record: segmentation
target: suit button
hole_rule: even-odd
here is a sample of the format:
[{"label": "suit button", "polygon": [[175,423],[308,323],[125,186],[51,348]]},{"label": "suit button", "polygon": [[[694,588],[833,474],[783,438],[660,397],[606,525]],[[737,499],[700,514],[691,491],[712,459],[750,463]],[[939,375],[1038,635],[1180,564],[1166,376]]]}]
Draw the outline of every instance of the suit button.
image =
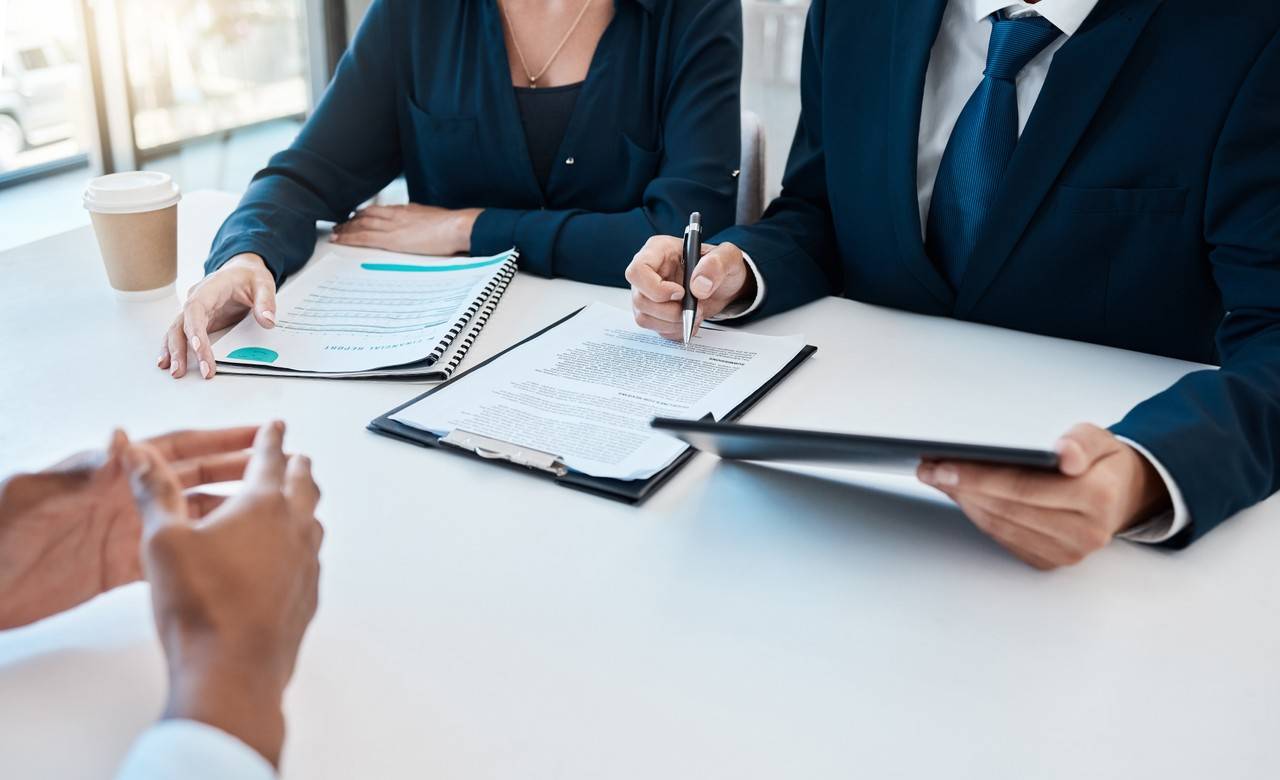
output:
[{"label": "suit button", "polygon": [[575,164],[575,158],[571,156],[572,157],[568,157],[565,161],[565,165],[567,165],[571,166]]}]

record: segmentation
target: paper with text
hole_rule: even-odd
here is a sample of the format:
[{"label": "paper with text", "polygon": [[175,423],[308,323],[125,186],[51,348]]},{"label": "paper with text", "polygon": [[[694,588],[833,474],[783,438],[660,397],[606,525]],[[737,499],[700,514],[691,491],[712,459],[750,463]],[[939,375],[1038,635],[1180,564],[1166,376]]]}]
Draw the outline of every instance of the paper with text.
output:
[{"label": "paper with text", "polygon": [[485,297],[485,291],[501,273],[510,253],[487,258],[439,258],[396,256],[393,262],[370,262],[333,253],[313,261],[298,278],[283,286],[277,298],[277,320],[275,329],[263,329],[249,316],[215,344],[215,358],[220,362],[313,372],[358,372],[419,362],[448,347],[450,336]]},{"label": "paper with text", "polygon": [[664,469],[686,449],[687,445],[648,426],[654,416],[700,419],[709,413],[719,420],[766,384],[805,348],[802,337],[770,337],[704,327],[687,348],[636,326],[630,313],[595,303],[566,322],[393,415],[392,420],[442,436],[458,429],[558,456],[567,467],[592,476],[628,480],[645,479]]}]

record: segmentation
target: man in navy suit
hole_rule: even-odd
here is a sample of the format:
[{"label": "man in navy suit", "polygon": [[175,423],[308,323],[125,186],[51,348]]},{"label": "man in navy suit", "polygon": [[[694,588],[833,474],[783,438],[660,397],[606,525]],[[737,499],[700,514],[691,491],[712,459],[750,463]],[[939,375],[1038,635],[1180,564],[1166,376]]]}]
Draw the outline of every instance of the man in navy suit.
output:
[{"label": "man in navy suit", "polygon": [[[919,477],[949,494],[978,526],[1024,560],[1042,569],[1074,563],[1117,537],[1183,547],[1228,517],[1280,489],[1280,5],[1273,0],[1206,3],[1201,0],[814,0],[807,26],[802,77],[802,113],[781,194],[758,224],[724,232],[696,269],[691,286],[705,317],[767,316],[832,293],[876,304],[1221,365],[1219,370],[1196,372],[1138,406],[1109,430],[1081,424],[1059,440],[1060,475],[949,463],[922,464]],[[638,323],[667,335],[680,333],[679,241],[671,237],[651,240],[627,269]]]}]

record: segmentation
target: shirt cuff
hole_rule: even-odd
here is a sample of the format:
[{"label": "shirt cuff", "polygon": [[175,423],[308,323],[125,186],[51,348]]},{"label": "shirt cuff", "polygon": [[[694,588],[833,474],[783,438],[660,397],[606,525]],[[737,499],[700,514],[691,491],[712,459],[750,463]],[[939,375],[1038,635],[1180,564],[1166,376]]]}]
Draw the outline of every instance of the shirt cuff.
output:
[{"label": "shirt cuff", "polygon": [[164,780],[181,777],[185,780],[223,780],[230,777],[239,780],[276,780],[276,771],[266,759],[238,739],[217,728],[193,720],[173,719],[159,722],[142,734],[135,742],[116,776],[116,780]]},{"label": "shirt cuff", "polygon": [[1145,458],[1155,469],[1161,478],[1172,500],[1172,509],[1136,526],[1118,535],[1123,539],[1144,544],[1158,544],[1170,540],[1190,524],[1189,512],[1182,494],[1176,483],[1163,464],[1141,445],[1125,437],[1116,437],[1123,443],[1131,447]]},{"label": "shirt cuff", "polygon": [[764,280],[752,258],[744,251],[743,258],[750,272],[754,277],[756,285],[756,294],[754,300],[748,304],[740,301],[729,305],[716,316],[707,319],[714,322],[726,321],[745,317],[757,311],[763,303],[766,293],[766,286]]}]

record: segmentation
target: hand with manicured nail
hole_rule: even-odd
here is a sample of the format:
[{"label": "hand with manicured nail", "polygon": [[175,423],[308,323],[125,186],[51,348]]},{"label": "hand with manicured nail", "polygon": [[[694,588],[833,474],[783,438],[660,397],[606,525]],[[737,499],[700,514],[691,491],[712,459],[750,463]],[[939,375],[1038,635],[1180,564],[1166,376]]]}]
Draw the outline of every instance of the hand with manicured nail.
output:
[{"label": "hand with manicured nail", "polygon": [[275,280],[262,258],[255,254],[242,254],[233,258],[220,268],[204,278],[191,289],[183,308],[166,333],[157,362],[159,368],[169,371],[175,379],[185,376],[188,370],[188,350],[195,355],[195,365],[203,378],[210,379],[217,371],[209,334],[236,324],[251,311],[262,328],[274,328],[276,319]]},{"label": "hand with manicured nail", "polygon": [[[40,473],[16,475],[0,483],[0,628],[22,625],[62,612],[113,588],[138,580],[142,576],[139,555],[141,520],[131,491],[125,462],[131,445],[124,433],[116,431],[105,451],[84,453]],[[222,430],[177,432],[149,440],[144,443],[168,464],[183,489],[240,478],[248,462],[247,447],[253,442],[255,427]],[[185,496],[191,515],[202,516],[217,504],[217,498],[196,491]]]},{"label": "hand with manicured nail", "polygon": [[[682,300],[684,295],[682,265],[683,242],[676,237],[654,236],[633,259],[626,271],[625,278],[631,284],[633,311],[637,324],[676,342],[682,339]],[[704,319],[715,317],[734,302],[755,298],[755,279],[746,265],[742,251],[731,243],[717,245],[702,245],[702,257],[694,270],[690,286],[698,305],[695,333]]]},{"label": "hand with manicured nail", "polygon": [[470,251],[473,226],[483,210],[477,208],[451,209],[412,203],[403,205],[369,206],[359,211],[349,220],[335,226],[330,238],[336,244],[426,255],[453,255]]},{"label": "hand with manicured nail", "polygon": [[133,489],[143,520],[143,568],[152,588],[153,612],[170,670],[170,691],[164,717],[197,720],[233,735],[278,766],[284,733],[282,697],[294,669],[302,638],[317,609],[320,548],[324,531],[314,515],[320,496],[307,457],[286,456],[282,448],[284,425],[276,422],[259,429],[244,476],[244,489],[201,518],[192,514],[179,474],[151,447],[138,447],[131,452]]},{"label": "hand with manicured nail", "polygon": [[1027,469],[944,462],[923,462],[917,471],[919,479],[953,499],[976,526],[1023,561],[1043,571],[1073,564],[1108,545],[1116,534],[1169,510],[1172,500],[1160,476],[1144,456],[1103,428],[1085,424],[1074,427],[1057,443],[1061,472],[1052,474]]}]

